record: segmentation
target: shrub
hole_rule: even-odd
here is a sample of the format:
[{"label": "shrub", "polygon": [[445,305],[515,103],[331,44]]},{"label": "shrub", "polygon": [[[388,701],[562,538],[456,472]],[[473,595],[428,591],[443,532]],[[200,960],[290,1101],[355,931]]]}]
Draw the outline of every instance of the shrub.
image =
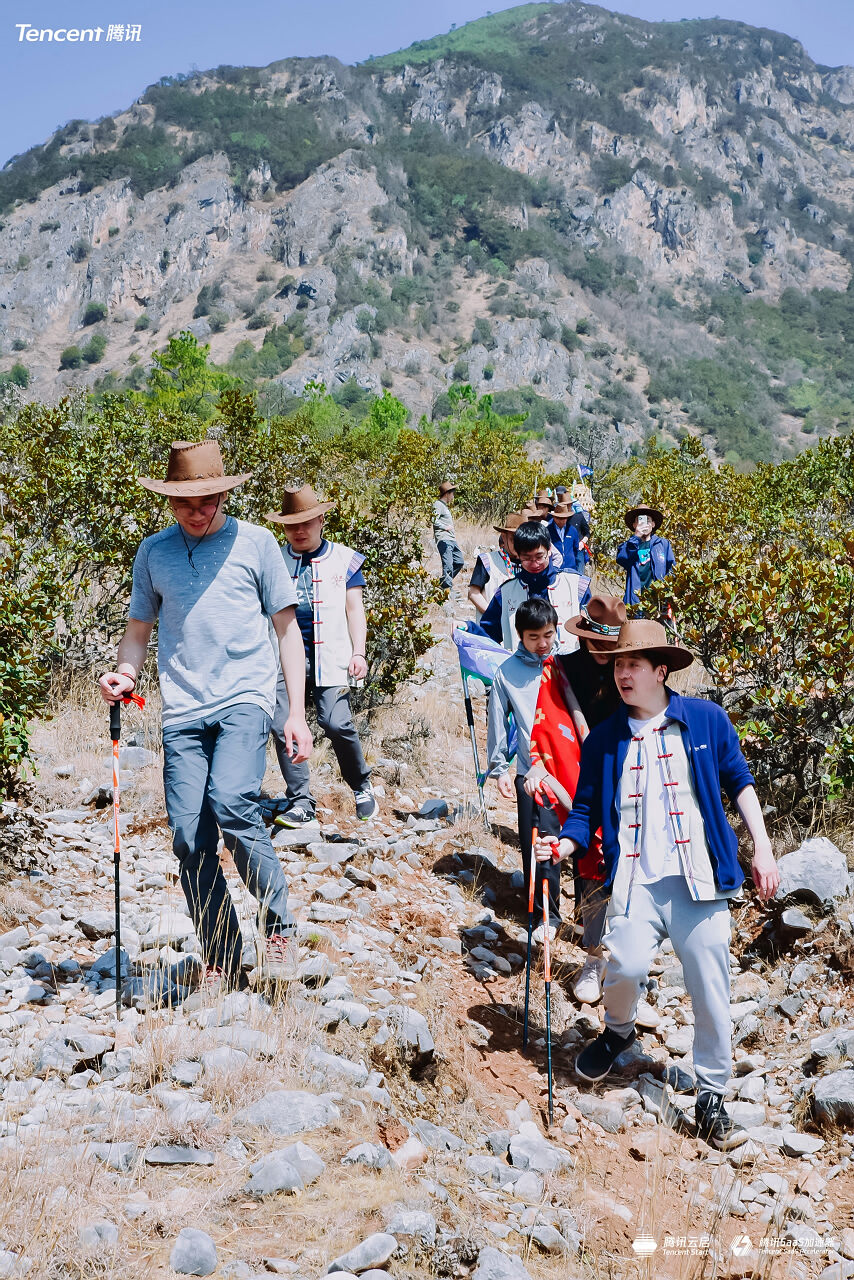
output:
[{"label": "shrub", "polygon": [[86,307],[82,319],[83,327],[92,325],[104,320],[107,316],[107,308],[105,304],[98,302],[89,302]]},{"label": "shrub", "polygon": [[75,263],[81,263],[86,260],[91,252],[92,245],[86,240],[81,238],[74,242],[68,251],[70,255]]},{"label": "shrub", "polygon": [[269,312],[259,311],[251,315],[247,322],[247,329],[252,330],[265,329],[273,324],[273,317]]},{"label": "shrub", "polygon": [[62,224],[57,220],[50,220],[41,223],[38,228],[39,232],[52,232],[58,230]]},{"label": "shrub", "polygon": [[83,356],[80,348],[75,344],[64,349],[61,354],[59,368],[62,370],[79,368],[83,362]]},{"label": "shrub", "polygon": [[98,363],[103,357],[105,353],[107,345],[107,340],[102,334],[94,334],[86,346],[81,349],[81,354],[84,361],[88,364]]},{"label": "shrub", "polygon": [[146,313],[142,313],[137,319],[134,326],[135,331],[143,331],[148,330],[151,326],[151,317]]}]

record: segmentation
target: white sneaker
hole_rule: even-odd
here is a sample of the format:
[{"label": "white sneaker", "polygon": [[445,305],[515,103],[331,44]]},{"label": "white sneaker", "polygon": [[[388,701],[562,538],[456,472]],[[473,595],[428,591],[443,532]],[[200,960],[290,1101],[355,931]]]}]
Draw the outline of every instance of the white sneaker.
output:
[{"label": "white sneaker", "polygon": [[602,976],[604,965],[602,958],[594,955],[588,955],[578,977],[572,987],[573,996],[582,1004],[594,1004],[600,1000],[602,993]]},{"label": "white sneaker", "polygon": [[[533,932],[532,937],[534,942],[542,946],[544,942],[544,925],[540,924]],[[551,943],[556,939],[557,931],[556,926],[549,926],[549,939]]]}]

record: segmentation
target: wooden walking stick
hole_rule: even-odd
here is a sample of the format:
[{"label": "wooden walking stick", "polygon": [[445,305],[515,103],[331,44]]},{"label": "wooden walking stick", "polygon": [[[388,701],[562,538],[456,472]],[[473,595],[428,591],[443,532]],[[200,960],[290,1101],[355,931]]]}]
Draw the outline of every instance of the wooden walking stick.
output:
[{"label": "wooden walking stick", "polygon": [[123,988],[122,971],[120,901],[120,860],[121,854],[120,831],[120,817],[119,748],[121,725],[121,704],[133,702],[141,708],[145,705],[145,699],[134,693],[114,701],[110,707],[110,735],[112,742],[113,788],[114,846],[114,908],[115,912],[114,933],[114,952],[116,964],[116,1018],[120,1020]]}]

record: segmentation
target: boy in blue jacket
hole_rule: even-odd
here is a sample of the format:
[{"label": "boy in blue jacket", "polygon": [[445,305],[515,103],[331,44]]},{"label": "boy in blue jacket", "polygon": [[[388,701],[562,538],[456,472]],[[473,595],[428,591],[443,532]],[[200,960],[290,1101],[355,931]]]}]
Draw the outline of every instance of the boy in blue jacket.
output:
[{"label": "boy in blue jacket", "polygon": [[617,563],[626,570],[626,582],[623,602],[627,604],[639,604],[642,594],[651,583],[663,579],[673,568],[675,559],[670,542],[657,533],[664,517],[661,511],[645,505],[638,505],[625,513],[625,521],[633,535],[620,545],[616,554]]},{"label": "boy in blue jacket", "polygon": [[[636,1038],[634,1018],[654,954],[668,936],[682,967],[695,1018],[693,1056],[698,1091],[695,1112],[698,1134],[713,1146],[728,1151],[748,1136],[734,1124],[723,1104],[731,1073],[730,966],[730,916],[728,901],[744,881],[737,857],[737,839],[725,816],[720,789],[724,789],[746,824],[755,848],[751,872],[763,902],[776,894],[779,876],[753,782],[733,726],[722,708],[704,699],[682,697],[666,687],[668,672],[689,666],[694,657],[684,648],[668,644],[665,628],[653,620],[632,620],[623,625],[614,655],[615,679],[623,706],[590,733],[582,748],[581,770],[573,808],[561,831],[558,858],[587,848],[592,833],[601,825],[606,888],[612,892],[603,944],[609,955],[604,981],[605,1031],[578,1055],[575,1072],[586,1081],[598,1081],[609,1073],[618,1057]],[[537,860],[552,857],[547,841],[537,842]]]}]

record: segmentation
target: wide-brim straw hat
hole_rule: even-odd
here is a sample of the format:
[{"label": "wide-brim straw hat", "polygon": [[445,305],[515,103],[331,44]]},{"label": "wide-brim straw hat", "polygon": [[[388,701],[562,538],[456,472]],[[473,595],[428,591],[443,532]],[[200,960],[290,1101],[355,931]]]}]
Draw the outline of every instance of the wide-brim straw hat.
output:
[{"label": "wide-brim straw hat", "polygon": [[457,485],[451,481],[442,481],[439,486],[439,493],[441,497],[448,493],[456,491]]},{"label": "wide-brim straw hat", "polygon": [[621,630],[625,626],[627,619],[625,604],[618,597],[606,595],[592,595],[579,614],[564,622],[564,629],[574,635],[594,640],[599,643],[617,646]]},{"label": "wide-brim straw hat", "polygon": [[197,442],[175,441],[171,445],[165,481],[146,477],[137,477],[138,483],[149,490],[166,496],[185,497],[202,497],[229,491],[246,482],[252,476],[251,472],[238,475],[225,475],[220,445],[214,439]]},{"label": "wide-brim straw hat", "polygon": [[552,517],[565,518],[569,518],[574,514],[572,506],[569,504],[564,502],[560,502],[555,505],[551,512]]},{"label": "wide-brim straw hat", "polygon": [[500,534],[512,535],[526,520],[526,515],[521,512],[510,512],[506,518],[503,526],[493,526],[494,530]]},{"label": "wide-brim straw hat", "polygon": [[536,496],[534,503],[539,506],[546,506],[553,507],[555,504],[553,497],[547,490],[541,490]]},{"label": "wide-brim straw hat", "polygon": [[688,650],[676,644],[668,644],[668,634],[662,623],[649,619],[633,619],[626,622],[621,629],[615,649],[611,651],[612,657],[641,656],[649,658],[654,664],[666,664],[669,670],[680,670],[692,665],[695,656]]},{"label": "wide-brim straw hat", "polygon": [[664,516],[661,511],[646,505],[641,504],[625,512],[625,524],[633,531],[635,522],[638,517],[642,515],[649,516],[653,522],[654,530],[657,530],[664,520]]},{"label": "wide-brim straw hat", "polygon": [[285,488],[281,512],[269,512],[265,514],[265,520],[286,526],[303,523],[327,512],[336,505],[332,502],[323,502],[318,499],[310,485],[306,484],[300,487]]}]

